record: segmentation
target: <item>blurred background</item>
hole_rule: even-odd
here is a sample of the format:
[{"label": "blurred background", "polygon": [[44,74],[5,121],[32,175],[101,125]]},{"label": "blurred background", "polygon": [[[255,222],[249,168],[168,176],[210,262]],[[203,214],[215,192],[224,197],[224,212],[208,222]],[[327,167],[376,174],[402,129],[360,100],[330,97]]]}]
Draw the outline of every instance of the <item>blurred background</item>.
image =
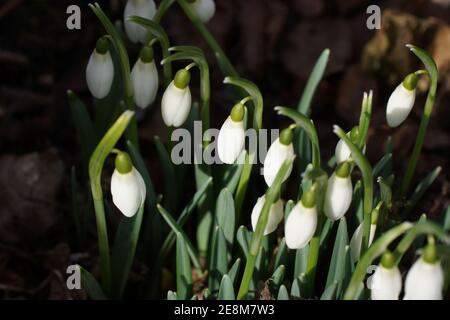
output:
[{"label": "blurred background", "polygon": [[[420,205],[415,215],[425,212],[434,217],[440,216],[449,203],[450,105],[450,0],[392,0],[380,1],[346,0],[216,0],[216,14],[207,25],[241,75],[259,85],[265,100],[264,123],[266,128],[279,128],[285,125],[272,111],[275,105],[296,106],[315,61],[325,48],[331,49],[330,60],[324,77],[313,100],[312,117],[317,125],[324,159],[328,159],[333,153],[337,141],[331,126],[336,123],[348,131],[358,121],[363,91],[374,90],[374,113],[368,139],[368,156],[373,164],[381,157],[386,137],[392,136],[394,144],[394,162],[398,172],[404,172],[416,135],[428,87],[426,78],[419,83],[419,93],[412,114],[400,128],[390,129],[385,121],[385,108],[389,95],[406,74],[422,67],[418,59],[404,47],[408,42],[429,50],[439,66],[440,79],[435,108],[416,175],[417,180],[438,165],[443,167],[442,173]],[[95,274],[97,259],[95,225],[91,225],[87,242],[82,246],[76,241],[70,184],[71,168],[80,166],[80,153],[65,93],[69,88],[77,93],[89,107],[93,104],[85,82],[85,66],[98,38],[105,32],[85,1],[1,0],[0,5],[0,299],[86,299],[83,291],[68,291],[65,286],[66,266],[76,263],[88,264]],[[176,4],[161,20],[174,45],[196,45],[204,49],[211,64],[212,100],[212,126],[219,128],[233,103],[229,90],[222,85],[223,78],[207,45]],[[161,88],[158,98],[139,124],[142,149],[158,193],[162,191],[164,182],[152,141],[154,135],[166,136],[160,114]],[[81,30],[66,29],[66,7],[74,3],[81,7]],[[381,8],[382,22],[380,31],[366,28],[367,6],[377,3]],[[123,18],[124,0],[98,1],[112,21]],[[264,192],[262,185],[249,190],[247,207],[251,207],[255,198]],[[145,266],[135,266],[130,280],[138,282],[145,272]],[[130,59],[133,64],[140,47],[129,44]],[[191,90],[198,97],[197,79],[194,74]],[[194,187],[186,183],[186,198],[190,197]]]}]

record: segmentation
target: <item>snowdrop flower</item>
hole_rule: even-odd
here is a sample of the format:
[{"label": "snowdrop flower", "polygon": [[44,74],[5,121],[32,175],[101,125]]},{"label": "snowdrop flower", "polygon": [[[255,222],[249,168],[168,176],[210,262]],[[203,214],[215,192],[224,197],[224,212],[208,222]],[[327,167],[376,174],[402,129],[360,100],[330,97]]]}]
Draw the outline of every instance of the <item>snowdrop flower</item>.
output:
[{"label": "snowdrop flower", "polygon": [[[341,139],[340,139],[337,144],[335,150],[335,156],[336,162],[337,164],[341,163],[350,159],[351,155],[351,151],[350,149],[345,142]],[[351,131],[347,133],[347,135],[353,143],[357,143],[356,142],[358,138],[358,133],[359,129],[356,125]],[[363,152],[364,154],[366,147],[364,144]]]},{"label": "snowdrop flower", "polygon": [[371,279],[370,290],[371,288],[371,300],[398,300],[402,287],[402,280],[400,272],[398,268],[395,264],[395,259],[393,255],[390,251],[386,251],[383,255],[380,263]]},{"label": "snowdrop flower", "polygon": [[139,16],[151,20],[154,16],[156,12],[156,6],[153,0],[128,0],[124,10],[124,25],[127,36],[131,41],[135,43],[140,42],[145,44],[147,36],[147,31],[144,27],[132,22],[127,19],[128,16]]},{"label": "snowdrop flower", "polygon": [[176,74],[174,79],[166,89],[162,98],[161,107],[163,122],[168,126],[180,127],[185,122],[189,114],[191,107],[191,93],[189,88],[190,76],[190,72],[185,69],[181,69]]},{"label": "snowdrop flower", "polygon": [[101,99],[106,97],[111,89],[114,76],[114,68],[112,59],[108,49],[108,41],[104,36],[97,41],[96,47],[90,57],[86,70],[86,77],[87,85],[92,95],[97,99]]},{"label": "snowdrop flower", "polygon": [[[355,263],[359,260],[360,254],[363,235],[363,222],[357,228],[354,233],[350,241],[350,251],[352,262]],[[376,231],[379,212],[382,202],[380,202],[377,207],[372,210],[371,216],[371,220],[369,236],[369,246],[372,244]]]},{"label": "snowdrop flower", "polygon": [[314,187],[311,187],[311,189],[304,193],[301,200],[293,207],[285,223],[285,235],[286,245],[291,249],[300,249],[306,246],[313,236],[316,230],[317,224],[317,214],[316,199]]},{"label": "snowdrop flower", "polygon": [[124,152],[119,152],[116,157],[115,162],[115,168],[111,180],[111,193],[113,202],[125,217],[131,217],[135,215],[139,208],[144,202],[146,194],[146,189],[145,184],[141,175],[134,167],[128,154]]},{"label": "snowdrop flower", "polygon": [[158,74],[153,57],[153,48],[145,46],[141,51],[139,58],[132,69],[131,78],[134,94],[134,101],[137,106],[144,109],[148,107],[155,99],[157,92],[159,83]]},{"label": "snowdrop flower", "polygon": [[[293,136],[291,127],[286,129],[282,130],[279,137],[274,141],[270,147],[264,160],[263,167],[264,178],[267,185],[270,187],[275,179],[276,176],[281,167],[286,160],[295,158],[294,151],[292,142]],[[291,163],[288,169],[284,178],[283,177],[283,182],[288,178],[292,170],[293,164]]]},{"label": "snowdrop flower", "polygon": [[244,122],[243,122],[245,111],[245,106],[241,103],[237,103],[232,109],[230,116],[226,120],[222,126],[219,133],[217,143],[217,147],[219,159],[223,162],[227,164],[231,164],[235,162],[239,155],[242,151],[244,147],[245,139]]},{"label": "snowdrop flower", "polygon": [[205,23],[209,21],[214,15],[215,11],[215,4],[214,0],[188,0],[189,3],[190,1],[190,5],[193,10],[197,15],[202,22]]},{"label": "snowdrop flower", "polygon": [[325,196],[324,208],[324,212],[328,218],[333,220],[337,220],[343,217],[349,208],[351,203],[353,190],[352,189],[352,184],[350,176],[351,170],[351,166],[348,161],[343,163],[339,164],[336,170],[328,180],[327,188]]},{"label": "snowdrop flower", "polygon": [[416,91],[416,87],[418,79],[417,75],[414,73],[410,73],[404,80],[393,92],[390,97],[387,104],[386,115],[387,122],[390,127],[396,127],[403,123],[409,114],[413,107],[415,101]]},{"label": "snowdrop flower", "polygon": [[425,248],[422,256],[416,261],[407,274],[405,282],[405,293],[404,300],[443,300],[444,273],[437,254],[437,250],[434,243],[431,243]]},{"label": "snowdrop flower", "polygon": [[[281,221],[283,217],[283,200],[279,199],[271,205],[269,212],[267,224],[263,235],[267,235],[275,231],[278,225]],[[251,216],[251,221],[253,230],[255,232],[258,221],[260,215],[265,202],[265,195],[258,198],[256,203],[252,211]]]}]

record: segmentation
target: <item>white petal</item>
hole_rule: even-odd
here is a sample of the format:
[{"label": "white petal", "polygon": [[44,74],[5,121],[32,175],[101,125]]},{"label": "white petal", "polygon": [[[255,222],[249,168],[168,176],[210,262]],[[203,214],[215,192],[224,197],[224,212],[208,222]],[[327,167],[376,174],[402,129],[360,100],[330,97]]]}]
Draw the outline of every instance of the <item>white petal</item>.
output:
[{"label": "white petal", "polygon": [[147,63],[143,63],[139,58],[132,70],[131,75],[131,79],[133,87],[134,99],[136,105],[141,108],[145,108],[149,106],[154,100],[156,96],[158,88],[159,83],[158,74],[154,61]]},{"label": "white petal", "polygon": [[145,43],[147,34],[147,30],[143,27],[131,21],[127,21],[127,17],[133,15],[142,17],[151,20],[154,16],[156,12],[156,6],[153,0],[128,0],[124,10],[124,24],[126,33],[129,39],[134,43],[138,42]]},{"label": "white petal", "polygon": [[[351,239],[350,244],[350,251],[353,264],[354,263],[355,263],[359,260],[361,248],[363,233],[363,224],[361,223],[357,228],[354,233]],[[375,235],[376,229],[377,224],[371,224],[370,226],[369,243],[369,247],[372,243]]]},{"label": "white petal", "polygon": [[[268,221],[263,235],[267,235],[275,231],[278,225],[281,221],[283,217],[283,202],[280,198],[277,202],[273,203],[269,212]],[[259,197],[252,211],[251,218],[252,227],[255,232],[257,223],[263,207],[265,202],[265,196],[261,196],[263,197]]]},{"label": "white petal", "polygon": [[400,272],[398,268],[394,267],[390,269],[385,268],[381,265],[379,265],[371,279],[371,283],[370,287],[371,291],[371,300],[398,300],[401,291],[402,285],[402,281]]},{"label": "white petal", "polygon": [[114,170],[111,180],[111,193],[113,202],[120,211],[127,217],[132,217],[143,203],[145,199],[146,191],[144,182],[139,172],[133,167],[132,171],[126,174],[121,174],[116,170]]},{"label": "white petal", "polygon": [[423,260],[423,258],[419,258],[410,269],[406,277],[405,284],[405,293],[404,300],[442,300],[443,296],[444,274],[441,265],[439,261],[433,264],[428,263]]},{"label": "white petal", "polygon": [[[337,144],[335,149],[335,153],[336,163],[339,164],[347,160],[351,157],[351,151],[350,149],[344,141],[345,140],[340,139]],[[366,149],[366,145],[365,144],[363,148],[363,152],[364,154]],[[350,133],[347,133],[347,136],[350,137]]]},{"label": "white petal", "polygon": [[239,155],[242,151],[244,147],[245,139],[245,134],[243,121],[236,122],[232,120],[230,116],[229,116],[224,123],[221,128],[219,132],[217,144],[217,148],[219,159],[223,162],[227,164],[231,164],[235,162]]},{"label": "white petal", "polygon": [[313,236],[316,230],[317,224],[317,212],[316,207],[310,208],[305,208],[300,200],[294,207],[290,213],[285,224],[285,233],[286,245],[291,249],[300,249],[306,246]]},{"label": "white petal", "polygon": [[180,127],[186,120],[189,114],[191,107],[191,95],[189,87],[182,89],[177,88],[172,81],[169,85],[164,93],[161,104],[162,117],[167,127],[168,126]]},{"label": "white petal", "polygon": [[205,23],[209,21],[214,15],[215,11],[215,2],[212,0],[196,0],[195,2],[191,4],[192,9],[196,12],[197,15],[203,23]]},{"label": "white petal", "polygon": [[407,89],[401,83],[393,92],[390,97],[388,101],[386,112],[386,116],[387,122],[390,127],[396,127],[400,125],[407,117],[412,109],[415,101],[415,97],[416,93],[415,89],[411,91]]},{"label": "white petal", "polygon": [[90,57],[86,70],[86,77],[87,85],[91,93],[95,98],[100,99],[105,98],[110,91],[114,76],[114,68],[112,59],[109,51],[104,54],[98,54],[94,48],[94,50]]},{"label": "white petal", "polygon": [[329,178],[325,198],[324,211],[327,216],[328,217],[333,220],[337,220],[343,217],[349,208],[351,203],[353,190],[352,189],[352,183],[350,177],[346,178],[342,178],[337,176],[334,172],[333,175]]},{"label": "white petal", "polygon": [[[280,143],[279,138],[277,138],[270,147],[264,160],[264,165],[263,169],[264,177],[266,184],[270,187],[275,179],[278,172],[285,160],[289,159],[293,159],[295,157],[294,153],[294,149],[292,143],[287,146]],[[283,182],[288,178],[292,171],[293,163],[289,167],[283,180]]]}]

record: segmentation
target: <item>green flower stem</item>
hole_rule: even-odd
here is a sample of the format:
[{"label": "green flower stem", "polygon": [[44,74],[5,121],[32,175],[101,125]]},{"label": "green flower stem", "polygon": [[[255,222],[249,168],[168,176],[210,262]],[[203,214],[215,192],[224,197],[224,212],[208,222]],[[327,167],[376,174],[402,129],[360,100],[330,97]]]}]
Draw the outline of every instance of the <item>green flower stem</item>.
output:
[{"label": "green flower stem", "polygon": [[159,5],[156,12],[154,18],[153,16],[153,20],[154,22],[159,24],[162,18],[167,11],[172,5],[175,1],[176,0],[162,0]]},{"label": "green flower stem", "polygon": [[388,247],[390,243],[400,236],[405,232],[413,227],[413,224],[409,222],[403,222],[403,223],[391,229],[385,233],[372,244],[368,249],[364,255],[362,255],[354,271],[344,295],[344,300],[353,300],[357,298],[358,292],[367,273],[367,269],[377,257],[381,255],[385,252]]},{"label": "green flower stem", "polygon": [[234,67],[216,40],[197,16],[192,10],[189,4],[184,0],[178,0],[178,3],[181,7],[194,26],[199,32],[213,51],[215,55],[218,62],[220,68],[225,76],[233,76],[237,78],[238,74]]},{"label": "green flower stem", "polygon": [[[237,77],[226,77],[223,82],[226,84],[231,84],[243,90],[250,96],[254,106],[253,113],[253,128],[256,130],[257,134],[262,127],[263,109],[263,97],[258,87],[249,80]],[[239,221],[243,203],[250,178],[253,161],[255,156],[253,153],[246,156],[244,165],[235,195],[235,205],[237,221]]]},{"label": "green flower stem", "polygon": [[[153,21],[137,16],[128,17],[128,21],[136,23],[142,26],[148,30],[148,32],[152,34],[158,41],[161,47],[163,59],[169,58],[170,52],[169,53],[170,44],[169,39],[166,32],[164,30],[159,24]],[[165,63],[163,66],[165,85],[169,85],[173,78],[172,71],[172,63]],[[175,0],[171,0],[172,3]]]},{"label": "green flower stem", "polygon": [[363,98],[361,111],[358,129],[358,139],[357,144],[358,148],[363,149],[364,147],[370,125],[371,116],[372,112],[372,108],[373,94],[371,90],[368,96],[365,92]]},{"label": "green flower stem", "polygon": [[112,150],[126,129],[131,120],[134,115],[134,112],[128,110],[121,115],[106,133],[94,151],[90,159],[89,166],[89,175],[92,195],[94,202],[94,206],[96,218],[99,246],[102,283],[103,289],[108,295],[111,288],[111,269],[109,251],[109,246],[103,199],[103,194],[101,186],[101,176],[105,160]]},{"label": "green flower stem", "polygon": [[427,97],[416,140],[413,151],[408,164],[405,175],[403,178],[400,189],[400,198],[405,197],[409,189],[417,164],[420,155],[429,121],[432,113],[436,94],[438,78],[438,72],[436,64],[429,54],[424,50],[412,45],[406,45],[422,62],[424,64],[430,78],[431,82]]},{"label": "green flower stem", "polygon": [[292,160],[286,160],[281,167],[277,174],[273,184],[270,188],[268,188],[265,194],[265,202],[261,211],[257,224],[256,229],[252,234],[251,242],[243,277],[240,286],[237,298],[239,300],[245,299],[247,295],[249,287],[253,274],[256,258],[259,252],[265,229],[268,221],[270,209],[273,203],[278,199],[283,179],[288,169],[292,162]]},{"label": "green flower stem", "polygon": [[373,171],[369,162],[361,151],[350,139],[342,129],[335,125],[334,130],[335,134],[339,136],[347,145],[351,151],[352,157],[355,161],[362,173],[364,190],[363,209],[364,218],[363,221],[363,234],[361,248],[361,254],[362,256],[369,246],[370,225],[371,221],[371,217],[373,202]]}]

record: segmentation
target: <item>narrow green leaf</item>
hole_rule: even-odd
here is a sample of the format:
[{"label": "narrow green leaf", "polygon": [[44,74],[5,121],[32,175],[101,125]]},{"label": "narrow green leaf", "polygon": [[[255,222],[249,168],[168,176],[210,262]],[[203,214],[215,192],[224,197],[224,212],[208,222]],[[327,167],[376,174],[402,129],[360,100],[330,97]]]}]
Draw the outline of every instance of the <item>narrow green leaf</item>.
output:
[{"label": "narrow green leaf", "polygon": [[222,279],[220,285],[218,295],[218,300],[235,300],[235,294],[233,286],[233,283],[229,276],[225,274]]},{"label": "narrow green leaf", "polygon": [[216,226],[213,236],[211,251],[211,257],[209,267],[209,275],[208,286],[213,293],[219,289],[220,283],[223,276],[228,270],[228,259],[227,255],[228,255],[226,239],[222,230],[219,226]]},{"label": "narrow green leaf", "polygon": [[240,270],[241,260],[240,258],[237,258],[235,262],[229,270],[228,273],[227,273],[231,280],[233,284],[236,284],[237,278],[238,275]]},{"label": "narrow green leaf", "polygon": [[327,245],[326,243],[331,233],[332,228],[334,224],[334,220],[328,219],[326,219],[323,225],[321,234],[320,239],[320,247],[327,247]]},{"label": "narrow green leaf", "polygon": [[407,207],[405,210],[405,215],[411,211],[417,204],[422,197],[436,179],[440,173],[442,169],[440,166],[434,169],[418,184],[413,193],[410,199]]},{"label": "narrow green leaf", "polygon": [[305,298],[305,292],[307,292],[308,285],[307,278],[305,273],[301,273],[297,278],[295,278],[292,284],[290,296],[297,298]]},{"label": "narrow green leaf", "polygon": [[216,205],[216,218],[218,226],[222,229],[230,249],[232,246],[234,241],[235,227],[235,210],[233,197],[228,189],[224,188],[220,193],[217,200]]},{"label": "narrow green leaf", "polygon": [[377,180],[380,190],[380,195],[381,199],[386,207],[389,209],[392,207],[392,192],[391,188],[385,181],[382,177],[379,177]]},{"label": "narrow green leaf", "polygon": [[320,298],[320,300],[335,300],[336,298],[336,293],[338,285],[337,281],[335,281],[327,287]]},{"label": "narrow green leaf", "polygon": [[288,254],[288,249],[286,243],[285,238],[283,238],[280,243],[277,249],[277,253],[275,258],[274,267],[275,269],[279,267],[281,265],[285,265],[287,264]]},{"label": "narrow green leaf", "polygon": [[185,300],[192,296],[192,271],[188,253],[187,252],[187,247],[184,236],[180,233],[177,233],[176,258],[176,275],[177,293],[177,297],[180,299]]},{"label": "narrow green leaf", "polygon": [[296,250],[295,260],[294,271],[294,278],[299,277],[301,273],[302,274],[306,273],[308,257],[309,253],[309,244],[304,247],[304,248]]},{"label": "narrow green leaf", "polygon": [[164,176],[164,196],[164,206],[170,211],[175,211],[177,207],[178,194],[178,190],[179,184],[174,184],[175,181],[177,181],[175,166],[172,162],[169,154],[158,136],[154,136],[154,141],[156,148],[160,161],[162,168]]},{"label": "narrow green leaf", "polygon": [[107,298],[100,285],[92,274],[80,266],[78,266],[80,270],[82,288],[86,291],[89,297],[94,300],[106,300]]},{"label": "narrow green leaf", "polygon": [[448,231],[450,231],[450,205],[448,205],[446,211],[444,215],[444,221],[443,225],[445,230]]},{"label": "narrow green leaf", "polygon": [[274,272],[271,277],[270,280],[270,282],[272,286],[274,292],[277,292],[278,290],[278,289],[283,282],[285,274],[285,267],[284,265],[280,265]]},{"label": "narrow green leaf", "polygon": [[389,154],[384,155],[373,168],[373,176],[377,176],[381,173],[385,171],[386,165],[387,167],[392,159],[392,153],[387,153]]},{"label": "narrow green leaf", "polygon": [[285,285],[283,283],[280,287],[279,292],[278,290],[277,300],[289,300],[289,294],[287,289]]},{"label": "narrow green leaf", "polygon": [[236,237],[237,240],[239,245],[240,246],[245,257],[247,257],[249,253],[249,248],[251,237],[251,232],[244,226],[240,226],[238,229]]},{"label": "narrow green leaf", "polygon": [[178,223],[174,220],[170,213],[166,211],[163,207],[158,204],[157,206],[158,210],[164,219],[171,228],[173,232],[178,233],[180,233],[183,237],[186,247],[188,253],[192,261],[192,262],[196,269],[201,270],[201,265],[198,259],[198,256],[192,244],[184,232],[180,227]]}]

